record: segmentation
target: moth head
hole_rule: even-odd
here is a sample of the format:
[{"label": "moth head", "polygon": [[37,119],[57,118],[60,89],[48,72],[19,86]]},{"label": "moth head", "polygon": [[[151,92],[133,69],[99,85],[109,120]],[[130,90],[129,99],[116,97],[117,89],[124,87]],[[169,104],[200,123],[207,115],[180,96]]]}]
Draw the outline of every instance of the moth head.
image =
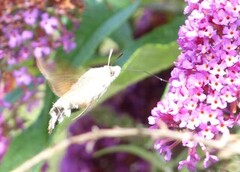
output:
[{"label": "moth head", "polygon": [[117,78],[121,71],[121,67],[119,66],[104,66],[104,67],[106,71],[109,75],[109,76],[113,81],[116,77]]},{"label": "moth head", "polygon": [[121,67],[119,66],[112,66],[108,67],[110,68],[110,77],[114,79],[117,78],[121,71]]}]

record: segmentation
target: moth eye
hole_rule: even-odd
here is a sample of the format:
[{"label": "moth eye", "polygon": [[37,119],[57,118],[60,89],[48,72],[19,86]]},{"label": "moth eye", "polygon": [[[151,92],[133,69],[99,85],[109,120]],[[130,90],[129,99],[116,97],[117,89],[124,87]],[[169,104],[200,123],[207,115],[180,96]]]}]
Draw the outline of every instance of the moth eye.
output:
[{"label": "moth eye", "polygon": [[114,76],[115,72],[114,71],[110,71],[110,75],[111,77]]}]

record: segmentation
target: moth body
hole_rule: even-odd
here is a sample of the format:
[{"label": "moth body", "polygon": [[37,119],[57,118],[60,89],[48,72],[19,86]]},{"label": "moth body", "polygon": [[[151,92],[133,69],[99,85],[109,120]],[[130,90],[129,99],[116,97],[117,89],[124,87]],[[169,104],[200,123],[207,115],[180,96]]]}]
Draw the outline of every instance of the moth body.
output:
[{"label": "moth body", "polygon": [[62,122],[65,116],[69,117],[71,114],[71,110],[74,109],[78,109],[87,108],[103,94],[120,73],[121,69],[119,66],[110,66],[106,65],[106,66],[96,68],[92,68],[90,69],[79,78],[76,83],[72,85],[69,91],[68,91],[59,98],[54,104],[50,111],[51,118],[49,122],[49,126],[48,128],[50,134],[54,128],[56,124]]}]

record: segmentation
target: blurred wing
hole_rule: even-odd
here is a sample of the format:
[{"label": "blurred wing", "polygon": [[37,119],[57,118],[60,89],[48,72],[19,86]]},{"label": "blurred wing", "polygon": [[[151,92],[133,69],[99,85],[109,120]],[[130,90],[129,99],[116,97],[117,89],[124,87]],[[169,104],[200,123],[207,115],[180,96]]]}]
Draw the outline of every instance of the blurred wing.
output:
[{"label": "blurred wing", "polygon": [[78,79],[73,78],[73,76],[72,75],[68,75],[67,77],[67,75],[63,76],[59,75],[55,75],[53,76],[49,79],[48,80],[52,90],[54,93],[55,94],[59,97],[60,97],[66,93],[68,91],[69,91],[72,86],[77,80]]},{"label": "blurred wing", "polygon": [[60,97],[68,91],[69,91],[73,84],[76,83],[80,75],[80,72],[72,71],[74,70],[57,69],[55,65],[47,64],[49,63],[42,61],[44,60],[40,58],[36,58],[36,63],[40,71],[43,75],[48,81],[54,94],[55,94]]}]

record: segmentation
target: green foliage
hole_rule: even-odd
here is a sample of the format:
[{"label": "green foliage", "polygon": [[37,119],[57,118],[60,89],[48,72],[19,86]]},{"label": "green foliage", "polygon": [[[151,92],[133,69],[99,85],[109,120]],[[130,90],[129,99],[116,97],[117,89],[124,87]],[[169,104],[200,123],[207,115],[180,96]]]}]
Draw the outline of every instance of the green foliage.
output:
[{"label": "green foliage", "polygon": [[[103,97],[99,101],[99,103],[118,93],[118,92],[139,81],[147,77],[148,75],[142,71],[146,71],[153,74],[166,69],[170,67],[177,56],[179,54],[178,47],[175,41],[177,37],[178,26],[181,25],[183,21],[182,17],[177,18],[165,26],[159,27],[137,40],[133,40],[131,36],[132,32],[129,21],[139,6],[139,0],[132,3],[129,1],[101,1],[89,0],[87,3],[87,7],[84,13],[80,29],[76,31],[77,48],[72,52],[68,54],[63,53],[63,51],[59,49],[56,55],[56,61],[64,59],[74,66],[78,66],[82,65],[89,60],[94,60],[95,53],[101,42],[107,37],[112,38],[119,46],[123,51],[123,56],[118,60],[117,64],[122,66],[122,71],[119,77],[114,82]],[[12,139],[10,146],[6,155],[5,155],[0,167],[0,171],[7,172],[12,170],[34,156],[41,151],[51,145],[54,139],[59,138],[59,137],[55,135],[60,135],[72,121],[72,118],[66,120],[58,126],[54,137],[48,134],[47,129],[49,118],[49,110],[56,98],[47,86],[45,93],[44,106],[43,104],[42,110],[37,119],[34,123],[21,133]],[[124,151],[129,151],[148,160],[156,167],[160,168],[155,158],[151,157],[151,153],[146,154],[147,151],[133,146],[129,148],[123,147],[120,149]],[[23,93],[18,90],[15,90],[7,96],[7,99],[13,102]],[[109,6],[111,3],[111,9]]]},{"label": "green foliage", "polygon": [[157,28],[148,34],[135,41],[132,42],[123,52],[123,56],[119,59],[118,63],[119,65],[123,65],[134,52],[140,47],[146,44],[152,43],[159,44],[167,44],[176,40],[179,26],[183,23],[184,19],[183,17],[177,17],[172,21],[167,24]]}]

